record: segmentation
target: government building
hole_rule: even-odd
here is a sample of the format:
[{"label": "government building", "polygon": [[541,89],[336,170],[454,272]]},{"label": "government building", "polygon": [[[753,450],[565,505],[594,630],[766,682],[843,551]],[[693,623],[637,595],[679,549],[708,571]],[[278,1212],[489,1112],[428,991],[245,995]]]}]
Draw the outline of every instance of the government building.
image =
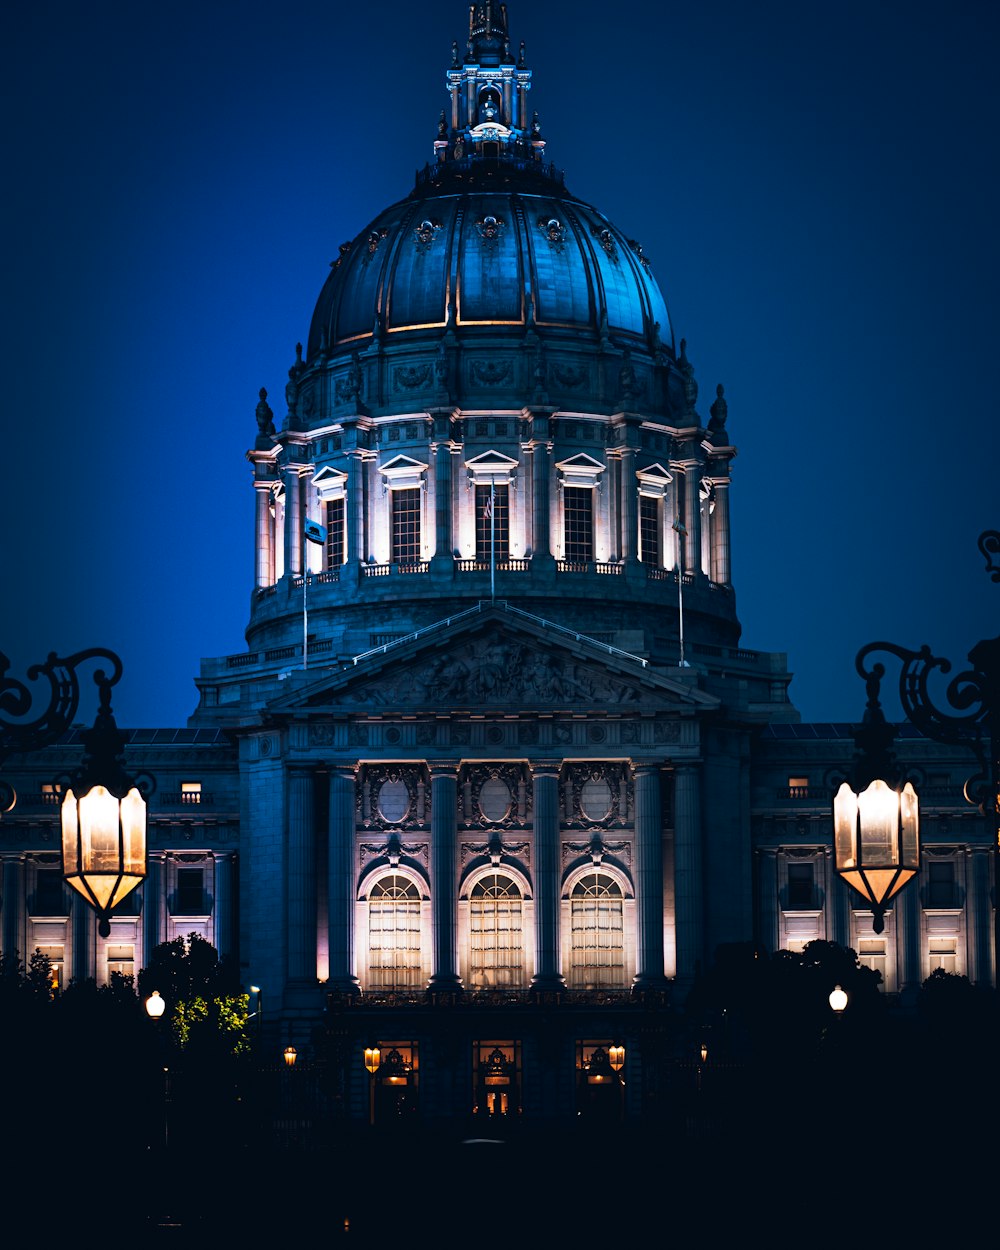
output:
[{"label": "government building", "polygon": [[[59,982],[137,972],[160,942],[197,932],[235,962],[276,1057],[286,1045],[330,1065],[339,1113],[356,1122],[399,1115],[430,1124],[469,1117],[552,1121],[608,1112],[638,1120],[670,1098],[669,1062],[699,1043],[677,1025],[686,996],[723,945],[796,950],[819,938],[848,946],[881,976],[883,993],[905,1003],[937,967],[993,985],[992,830],[961,793],[972,759],[903,727],[896,746],[920,794],[921,873],[890,902],[883,925],[834,872],[832,796],[855,751],[851,724],[804,724],[790,699],[786,654],[742,646],[729,510],[735,434],[722,384],[701,390],[644,245],[574,194],[552,159],[535,110],[525,44],[511,41],[505,5],[474,4],[466,40],[445,55],[442,107],[429,161],[412,190],[339,247],[281,395],[260,390],[248,459],[256,505],[246,650],[202,661],[197,704],[184,728],[127,729],[126,766],[150,774],[148,878],[112,917],[109,937],[61,877],[59,830],[60,783],[81,757],[81,732],[4,765],[18,799],[0,820],[0,949],[49,956]],[[382,1065],[369,1079],[362,1051],[378,1046]]]}]

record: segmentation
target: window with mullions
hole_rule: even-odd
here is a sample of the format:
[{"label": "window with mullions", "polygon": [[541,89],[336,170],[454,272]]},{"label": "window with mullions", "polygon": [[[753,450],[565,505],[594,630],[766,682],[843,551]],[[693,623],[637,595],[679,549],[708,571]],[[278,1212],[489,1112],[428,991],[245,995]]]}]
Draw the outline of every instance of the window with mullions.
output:
[{"label": "window with mullions", "polygon": [[415,885],[402,876],[393,874],[380,879],[373,887],[369,896],[368,948],[369,954],[368,989],[373,990],[400,990],[418,987],[422,981],[420,945],[420,896]]},{"label": "window with mullions", "polygon": [[421,562],[421,493],[418,487],[392,490],[392,561],[397,564],[412,564]]},{"label": "window with mullions", "polygon": [[345,562],[345,500],[341,498],[326,502],[325,518],[326,522],[326,540],[325,553],[327,570],[337,568]]},{"label": "window with mullions", "polygon": [[564,560],[583,563],[590,562],[593,558],[593,491],[589,488],[572,487],[566,486],[563,491],[564,501]]},{"label": "window with mullions", "polygon": [[491,517],[491,487],[479,485],[475,487],[476,527],[476,558],[478,562],[488,563],[491,558],[491,531],[493,546],[493,555],[497,563],[509,559],[509,514],[508,485],[493,486],[492,513]]},{"label": "window with mullions", "polygon": [[640,546],[639,557],[641,562],[657,566],[661,565],[659,534],[659,499],[646,495],[640,495],[639,504],[639,534]]},{"label": "window with mullions", "polygon": [[470,981],[473,987],[518,987],[522,985],[522,897],[514,881],[502,874],[490,874],[476,883],[470,897]]},{"label": "window with mullions", "polygon": [[625,971],[624,950],[624,902],[621,888],[610,876],[600,873],[588,873],[574,888],[571,898],[571,954],[570,987],[580,989],[603,988],[624,988]]},{"label": "window with mullions", "polygon": [[207,913],[204,886],[204,870],[200,868],[179,868],[177,871],[174,915],[202,915]]}]

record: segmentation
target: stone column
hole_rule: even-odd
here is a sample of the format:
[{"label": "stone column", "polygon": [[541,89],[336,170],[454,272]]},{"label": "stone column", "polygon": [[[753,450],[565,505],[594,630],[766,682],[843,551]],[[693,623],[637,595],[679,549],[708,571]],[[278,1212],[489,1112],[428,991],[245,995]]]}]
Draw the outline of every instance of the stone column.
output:
[{"label": "stone column", "polygon": [[329,970],[329,987],[344,992],[357,992],[360,986],[355,967],[355,909],[356,887],[355,856],[355,772],[353,766],[337,766],[330,773],[328,848]]},{"label": "stone column", "polygon": [[995,854],[987,847],[973,847],[966,851],[966,927],[970,936],[968,940],[968,978],[975,984],[990,986],[993,949],[993,938],[991,890],[991,865]]},{"label": "stone column", "polygon": [[756,883],[759,913],[758,930],[759,937],[770,951],[777,950],[779,943],[779,916],[777,882],[777,851],[774,847],[759,848],[755,854],[757,877]]},{"label": "stone column", "polygon": [[676,836],[675,879],[677,916],[677,978],[680,988],[690,986],[703,963],[704,928],[702,831],[701,827],[700,768],[690,765],[682,765],[675,770],[675,814]]},{"label": "stone column", "polygon": [[286,892],[287,972],[290,981],[312,983],[316,982],[316,899],[315,876],[315,779],[311,768],[293,764],[288,770]]},{"label": "stone column", "polygon": [[662,990],[667,986],[664,971],[664,939],[663,873],[660,771],[656,765],[641,765],[636,767],[634,779],[637,913],[637,946],[636,973],[633,983],[634,990]]},{"label": "stone column", "polygon": [[452,565],[452,550],[455,545],[452,535],[451,516],[452,489],[451,482],[451,447],[447,441],[441,441],[436,445],[434,463],[435,524],[435,547],[433,555],[435,563],[450,569]]},{"label": "stone column", "polygon": [[69,979],[82,980],[96,977],[96,915],[77,892],[73,891],[71,920],[72,942],[72,967],[68,975]]},{"label": "stone column", "polygon": [[565,988],[565,979],[560,970],[560,839],[558,789],[559,765],[532,766],[534,809],[533,813],[534,835],[534,854],[535,942],[536,948],[535,973],[530,986],[535,991],[558,991]]},{"label": "stone column", "polygon": [[919,899],[919,881],[912,881],[894,898],[893,913],[895,922],[893,935],[897,946],[896,965],[898,969],[898,985],[884,987],[890,992],[894,989],[899,992],[917,992],[921,983],[921,911]]},{"label": "stone column", "polygon": [[[2,939],[0,939],[0,953],[13,958],[15,952],[25,964],[31,953],[25,950],[25,922],[26,916],[24,890],[24,853],[5,853],[2,858],[3,872],[2,906],[0,913]],[[74,890],[73,899],[80,899]]]},{"label": "stone column", "polygon": [[216,851],[213,856],[214,918],[214,944],[222,960],[237,954],[234,919],[234,885],[235,853],[231,851]]},{"label": "stone column", "polygon": [[731,579],[730,558],[729,485],[729,480],[715,482],[715,507],[711,520],[711,580],[719,584],[729,584]]},{"label": "stone column", "polygon": [[532,545],[533,559],[546,562],[552,558],[551,536],[549,451],[546,444],[535,441],[532,445]]},{"label": "stone column", "polygon": [[285,473],[285,508],[284,512],[285,528],[285,571],[293,576],[301,574],[302,568],[303,523],[301,505],[301,485],[297,467],[292,466]]},{"label": "stone column", "polygon": [[457,909],[457,807],[458,801],[457,766],[434,764],[431,769],[431,838],[430,859],[432,890],[432,934],[433,968],[428,987],[434,993],[461,993],[462,985],[458,974],[456,913]]},{"label": "stone column", "polygon": [[635,472],[635,449],[627,445],[622,450],[620,466],[621,470],[620,504],[621,516],[621,530],[620,555],[623,560],[635,560],[638,554],[638,484]]},{"label": "stone column", "polygon": [[258,480],[254,482],[256,498],[256,527],[255,584],[258,589],[271,585],[274,580],[274,567],[272,543],[273,539],[273,523],[270,508],[272,482],[265,480]]},{"label": "stone column", "polygon": [[684,542],[683,568],[686,573],[697,574],[701,569],[701,507],[699,466],[693,462],[688,462],[684,467],[685,472],[684,493],[684,513],[683,522],[687,532]]},{"label": "stone column", "polygon": [[147,864],[147,875],[142,887],[142,953],[141,962],[144,967],[149,965],[156,947],[165,941],[165,932],[162,923],[164,884],[164,870],[162,854],[149,854]]}]

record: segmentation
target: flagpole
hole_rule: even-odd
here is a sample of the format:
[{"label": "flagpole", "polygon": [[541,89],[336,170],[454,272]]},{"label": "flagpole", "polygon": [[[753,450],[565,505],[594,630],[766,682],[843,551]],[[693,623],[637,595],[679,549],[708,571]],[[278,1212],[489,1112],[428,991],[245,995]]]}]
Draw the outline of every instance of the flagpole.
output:
[{"label": "flagpole", "polygon": [[674,522],[672,527],[678,536],[677,547],[678,610],[679,624],[679,667],[686,667],[684,648],[683,611],[683,541],[687,534],[686,528],[680,520]]}]

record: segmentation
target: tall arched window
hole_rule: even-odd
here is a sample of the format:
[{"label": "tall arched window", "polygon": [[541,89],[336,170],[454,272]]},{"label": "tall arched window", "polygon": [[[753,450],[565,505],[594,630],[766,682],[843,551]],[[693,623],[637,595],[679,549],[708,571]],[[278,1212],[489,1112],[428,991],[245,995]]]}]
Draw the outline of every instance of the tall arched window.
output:
[{"label": "tall arched window", "polygon": [[623,988],[625,978],[624,926],[623,892],[616,881],[605,873],[593,872],[583,877],[573,889],[571,897],[571,964],[569,981],[571,988],[581,989],[598,988]]},{"label": "tall arched window", "polygon": [[396,874],[383,877],[373,886],[369,896],[369,928],[368,989],[373,990],[402,990],[417,987],[421,981],[420,924],[420,896],[415,884]]},{"label": "tall arched window", "polygon": [[469,972],[471,985],[476,988],[519,987],[523,982],[522,935],[522,901],[520,892],[515,882],[505,875],[494,873],[481,878],[473,888],[470,898],[470,957]]}]

